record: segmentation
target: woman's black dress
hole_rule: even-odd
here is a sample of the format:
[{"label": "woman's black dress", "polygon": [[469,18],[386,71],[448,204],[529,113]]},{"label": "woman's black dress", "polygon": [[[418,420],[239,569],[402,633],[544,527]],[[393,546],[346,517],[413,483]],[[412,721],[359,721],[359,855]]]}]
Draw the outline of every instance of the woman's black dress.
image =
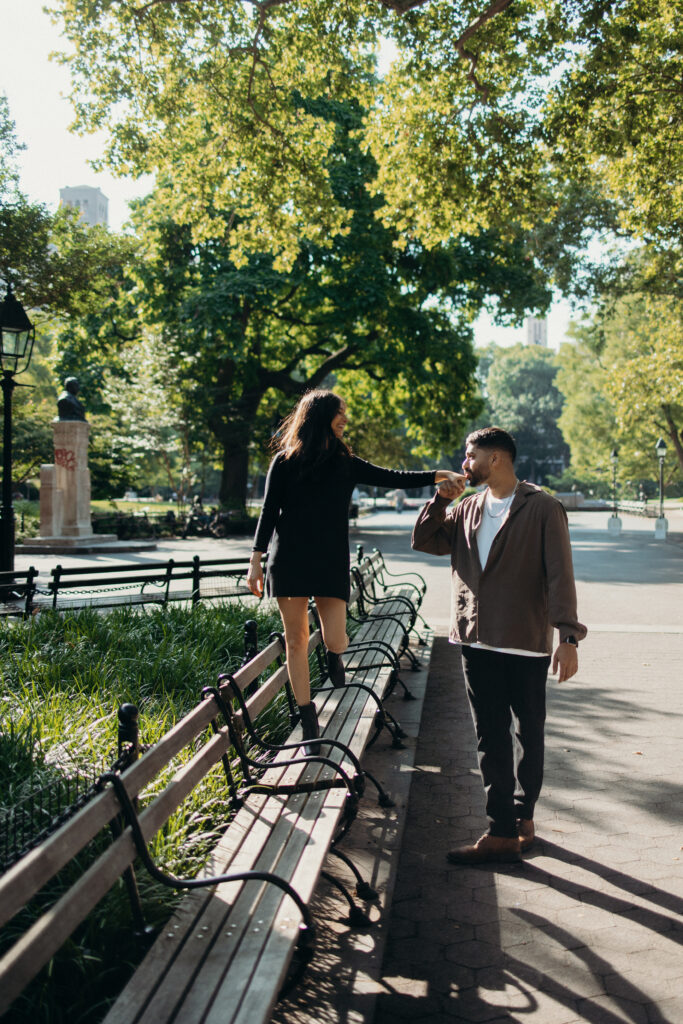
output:
[{"label": "woman's black dress", "polygon": [[314,470],[302,474],[295,458],[286,459],[279,453],[273,460],[268,471],[264,501],[254,540],[254,550],[269,551],[265,592],[269,597],[328,596],[348,601],[350,590],[349,579],[350,563],[348,529],[348,512],[353,488],[357,485],[410,488],[426,486],[435,483],[435,471],[394,471],[371,464],[351,455],[336,453]]}]

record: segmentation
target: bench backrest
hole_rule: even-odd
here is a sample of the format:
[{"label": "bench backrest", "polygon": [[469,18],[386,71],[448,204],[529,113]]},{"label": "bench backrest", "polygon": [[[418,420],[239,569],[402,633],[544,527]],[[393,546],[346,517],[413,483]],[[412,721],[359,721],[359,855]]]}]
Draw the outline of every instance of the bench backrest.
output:
[{"label": "bench backrest", "polygon": [[63,589],[101,586],[104,579],[109,586],[118,583],[141,583],[153,581],[180,580],[192,580],[197,573],[202,577],[242,574],[248,567],[250,559],[246,556],[237,558],[205,560],[201,561],[198,555],[193,560],[179,561],[172,559],[163,562],[151,563],[121,563],[114,565],[95,565],[72,567],[65,567],[58,565],[51,570],[48,586],[50,593]]},{"label": "bench backrest", "polygon": [[[31,567],[24,571],[0,571],[0,602],[3,602],[2,615],[21,615],[26,617],[31,614],[33,598],[36,590],[36,583],[39,573],[35,567]],[[22,605],[7,602],[17,602],[22,600]]]},{"label": "bench backrest", "polygon": [[[0,961],[0,1015],[60,947],[136,858],[135,845],[129,827],[108,846],[62,897],[25,932]],[[121,775],[128,796],[134,801],[181,751],[203,734],[214,720],[217,730],[189,760],[174,772],[171,778],[140,815],[140,824],[146,841],[154,836],[197,785],[231,748],[227,726],[218,724],[219,708],[215,699],[210,697],[201,702]],[[106,788],[68,822],[11,868],[0,880],[0,927],[12,919],[67,863],[71,862],[97,834],[119,816],[121,808],[113,790]],[[244,689],[255,680],[264,667],[264,658],[249,663],[234,674]]]},{"label": "bench backrest", "polygon": [[[196,603],[205,598],[233,595],[242,596],[249,594],[245,580],[249,567],[249,558],[245,556],[230,558],[201,560],[198,555],[191,560],[179,561],[172,559],[162,562],[126,563],[65,567],[58,565],[51,570],[46,592],[51,596],[53,609],[58,609],[60,595],[64,595],[70,608],[78,606],[78,592],[90,592],[94,596],[84,599],[84,604],[96,604],[103,607],[107,606],[108,596],[117,590],[138,587],[139,592],[135,603],[146,603],[141,599],[149,592],[150,601],[167,601],[177,599],[190,599]],[[229,591],[218,589],[202,593],[202,584],[209,580],[227,580],[234,581]],[[112,605],[124,603],[115,596],[108,601]],[[146,587],[158,587],[156,591],[146,591]]]}]

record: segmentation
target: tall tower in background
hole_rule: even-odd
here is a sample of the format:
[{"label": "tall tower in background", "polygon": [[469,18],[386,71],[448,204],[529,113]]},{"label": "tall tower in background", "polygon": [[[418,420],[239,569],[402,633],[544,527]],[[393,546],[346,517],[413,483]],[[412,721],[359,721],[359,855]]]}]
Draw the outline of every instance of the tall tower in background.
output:
[{"label": "tall tower in background", "polygon": [[91,226],[99,224],[107,226],[108,222],[108,199],[99,188],[87,186],[79,186],[77,187],[68,187],[60,189],[60,204],[77,209],[85,222]]},{"label": "tall tower in background", "polygon": [[531,346],[548,347],[547,324],[547,320],[534,317],[527,317],[525,321],[526,331],[526,345]]}]

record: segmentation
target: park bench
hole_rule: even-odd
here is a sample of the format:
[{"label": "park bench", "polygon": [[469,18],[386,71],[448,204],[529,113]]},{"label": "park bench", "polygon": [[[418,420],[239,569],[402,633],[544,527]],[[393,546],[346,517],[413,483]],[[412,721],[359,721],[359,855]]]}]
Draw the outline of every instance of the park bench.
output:
[{"label": "park bench", "polygon": [[109,608],[134,605],[164,605],[172,601],[187,601],[195,604],[208,600],[250,595],[246,580],[249,563],[248,557],[201,560],[199,555],[190,560],[178,561],[171,559],[161,562],[122,563],[111,565],[90,565],[74,567],[65,567],[58,565],[51,570],[49,580],[38,585],[32,599],[32,609],[50,607],[55,610],[77,609],[88,607]]},{"label": "park bench", "polygon": [[632,501],[626,500],[619,500],[617,508],[618,512],[642,516],[650,518],[657,518],[659,515],[659,507],[656,502],[650,503],[644,500],[636,500]]},{"label": "park bench", "polygon": [[[0,927],[9,920],[100,831],[123,817],[117,836],[50,910],[39,918],[0,961],[0,1014],[5,1009],[119,878],[125,877],[134,897],[133,864],[138,856],[154,877],[176,888],[191,888],[106,1017],[107,1024],[173,1020],[266,1023],[280,991],[298,976],[310,955],[313,927],[307,908],[329,852],[341,857],[354,872],[361,900],[375,895],[337,846],[352,821],[368,780],[376,787],[381,804],[392,804],[379,783],[361,769],[359,757],[388,721],[381,699],[395,674],[398,651],[390,652],[387,638],[379,640],[379,657],[370,653],[370,625],[385,635],[387,618],[374,608],[367,615],[366,637],[353,641],[349,656],[361,662],[344,687],[332,688],[320,674],[315,696],[322,730],[321,740],[306,742],[319,753],[302,757],[301,737],[287,675],[282,637],[275,635],[263,651],[254,653],[253,636],[248,663],[204,692],[204,700],[144,755],[126,767],[103,775],[100,793],[47,840],[12,867],[0,881]],[[233,816],[198,879],[174,879],[157,869],[146,850],[150,840],[209,771],[222,770],[226,776],[226,823],[230,806]],[[259,715],[279,700],[290,713],[289,738],[281,747],[258,734]],[[321,634],[311,610],[309,650],[313,664],[325,672]],[[186,747],[192,755],[159,786],[159,778]],[[349,904],[351,923],[366,919],[345,886],[338,883]],[[232,771],[237,761],[241,767],[241,779]]]},{"label": "park bench", "polygon": [[17,616],[26,617],[31,614],[36,591],[38,572],[33,566],[25,571],[0,571],[0,616]]},{"label": "park bench", "polygon": [[[355,588],[350,607],[355,603],[357,610],[357,615],[350,614],[350,618],[359,622],[361,627],[354,634],[354,643],[358,645],[365,643],[374,648],[387,647],[394,652],[392,687],[398,681],[403,688],[406,699],[410,699],[407,688],[398,675],[399,659],[404,655],[413,670],[419,670],[420,664],[411,646],[411,638],[423,647],[431,630],[419,611],[426,589],[426,582],[418,573],[390,574],[380,551],[375,550],[371,556],[364,556],[362,545],[357,547],[357,563],[351,570]],[[357,668],[359,659],[355,657],[350,660],[350,668]]]}]

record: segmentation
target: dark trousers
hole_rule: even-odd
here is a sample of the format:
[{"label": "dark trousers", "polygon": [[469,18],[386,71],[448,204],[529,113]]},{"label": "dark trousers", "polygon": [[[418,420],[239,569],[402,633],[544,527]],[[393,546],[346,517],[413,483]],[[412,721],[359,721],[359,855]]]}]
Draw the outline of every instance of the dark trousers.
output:
[{"label": "dark trousers", "polygon": [[508,654],[462,646],[463,668],[476,733],[479,765],[485,790],[487,815],[490,835],[511,837],[517,834],[515,822],[517,818],[531,819],[542,786],[544,754],[545,690],[550,657],[535,658]]}]

